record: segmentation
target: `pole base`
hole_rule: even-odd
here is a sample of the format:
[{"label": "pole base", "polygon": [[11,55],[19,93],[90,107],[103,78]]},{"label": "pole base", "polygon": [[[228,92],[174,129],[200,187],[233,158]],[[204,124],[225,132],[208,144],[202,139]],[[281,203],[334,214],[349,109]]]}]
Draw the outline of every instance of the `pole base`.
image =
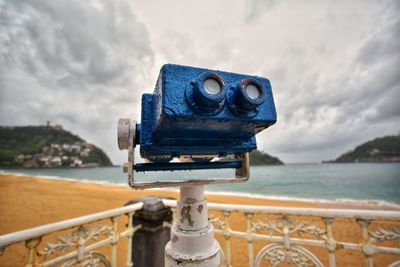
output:
[{"label": "pole base", "polygon": [[172,258],[172,256],[168,254],[168,243],[166,249],[165,266],[168,267],[216,267],[220,266],[221,261],[219,252],[218,252],[213,255],[209,257],[204,259],[188,258],[183,259],[179,258],[179,259]]},{"label": "pole base", "polygon": [[214,233],[211,225],[208,225],[203,231],[183,231],[179,229],[174,225],[171,230],[171,241],[168,242],[165,249],[165,267],[183,267],[181,266],[189,267],[193,266],[200,267],[218,267],[221,261],[219,252],[220,248],[218,243],[214,238]]}]

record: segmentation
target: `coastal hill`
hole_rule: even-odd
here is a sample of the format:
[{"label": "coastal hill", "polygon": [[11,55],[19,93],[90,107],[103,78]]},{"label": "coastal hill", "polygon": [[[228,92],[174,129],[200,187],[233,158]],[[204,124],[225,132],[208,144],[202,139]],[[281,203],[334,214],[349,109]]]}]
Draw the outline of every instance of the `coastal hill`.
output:
[{"label": "coastal hill", "polygon": [[63,129],[61,125],[50,125],[48,122],[47,126],[38,126],[8,127],[0,126],[0,167],[50,168],[59,167],[84,167],[107,166],[111,166],[112,164],[109,158],[100,148],[88,143],[80,137],[69,132]]},{"label": "coastal hill", "polygon": [[358,146],[353,150],[342,155],[335,160],[324,162],[327,163],[340,163],[363,162],[400,162],[400,135],[396,136],[388,136],[374,139]]},{"label": "coastal hill", "polygon": [[[272,156],[262,151],[258,150],[254,150],[249,153],[249,157],[250,165],[252,166],[271,165],[284,165],[284,164],[279,158],[275,157]],[[218,161],[229,161],[234,159],[232,155],[229,156],[224,158],[219,159]]]},{"label": "coastal hill", "polygon": [[284,164],[279,158],[271,156],[268,154],[258,150],[252,150],[254,151],[250,152],[250,164],[253,165],[282,165]]}]

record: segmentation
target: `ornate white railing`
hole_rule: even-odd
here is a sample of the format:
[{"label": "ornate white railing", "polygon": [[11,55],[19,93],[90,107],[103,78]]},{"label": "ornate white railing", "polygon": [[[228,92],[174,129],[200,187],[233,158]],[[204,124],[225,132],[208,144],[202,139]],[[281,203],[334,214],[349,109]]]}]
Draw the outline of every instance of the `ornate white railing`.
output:
[{"label": "ornate white railing", "polygon": [[[305,247],[323,248],[327,254],[327,266],[341,266],[340,260],[337,264],[337,252],[345,250],[361,252],[365,258],[363,263],[358,261],[357,257],[352,259],[352,266],[374,266],[374,255],[382,254],[389,255],[395,255],[389,267],[400,266],[400,211],[394,211],[306,208],[296,208],[235,205],[209,203],[208,208],[211,215],[210,222],[214,225],[216,235],[222,235],[225,244],[221,244],[225,255],[224,266],[232,266],[231,243],[232,238],[244,239],[247,243],[248,267],[259,266],[265,263],[270,263],[266,266],[275,266],[283,262],[291,263],[301,267],[308,266],[324,266],[319,257]],[[345,224],[349,225],[353,222],[358,225],[360,234],[359,242],[344,241],[335,239],[334,224],[338,220],[346,220]],[[234,219],[239,220],[242,215],[242,229],[230,229],[231,216],[236,213],[240,216]],[[175,202],[170,200],[163,200],[166,206],[175,207]],[[260,248],[255,257],[255,241],[261,241]],[[354,236],[354,227],[342,234]],[[310,217],[314,219],[315,223],[309,223]]]},{"label": "ornate white railing", "polygon": [[[216,236],[219,240],[225,256],[223,266],[245,266],[233,256],[231,246],[235,241],[244,240],[247,244],[247,265],[251,267],[256,266],[276,266],[282,262],[286,262],[301,266],[341,266],[341,256],[344,251],[359,253],[354,257],[352,266],[374,266],[375,255],[384,255],[389,263],[384,265],[392,267],[400,265],[400,211],[392,211],[336,209],[302,208],[233,205],[209,203],[208,207],[211,215],[210,222],[214,225]],[[26,247],[28,256],[26,266],[102,266],[119,266],[117,262],[117,246],[121,237],[125,237],[128,242],[127,251],[126,266],[133,266],[132,259],[132,236],[141,226],[132,226],[132,220],[134,213],[142,208],[142,202],[125,207],[111,210],[0,236],[1,255],[5,253],[5,249],[12,251],[9,247],[24,242]],[[337,221],[350,225],[348,229],[342,229],[343,233],[337,234],[334,229]],[[44,238],[69,229],[69,232],[57,236],[56,241],[43,242]],[[176,210],[176,201],[163,199],[164,205]],[[118,222],[121,216],[126,217],[128,223],[119,231]],[[100,251],[102,247],[111,247],[110,260]],[[346,236],[351,236],[353,240],[349,240]],[[359,262],[360,258],[364,258],[363,262]]]},{"label": "ornate white railing", "polygon": [[[133,234],[141,227],[132,225],[132,220],[134,213],[142,208],[143,203],[140,203],[76,218],[45,225],[0,236],[0,255],[3,255],[8,247],[24,242],[27,250],[28,257],[26,266],[58,266],[62,263],[62,266],[117,266],[117,246],[121,237],[125,237],[128,241],[127,258],[126,266],[133,266],[132,260],[131,247]],[[51,241],[43,244],[42,240],[50,234],[59,232],[71,229],[73,230],[62,236],[57,236],[55,241]],[[111,245],[111,261],[101,253],[97,252],[98,249],[107,245]],[[123,216],[127,216],[128,222],[126,228],[119,232],[118,229],[118,221]]]}]

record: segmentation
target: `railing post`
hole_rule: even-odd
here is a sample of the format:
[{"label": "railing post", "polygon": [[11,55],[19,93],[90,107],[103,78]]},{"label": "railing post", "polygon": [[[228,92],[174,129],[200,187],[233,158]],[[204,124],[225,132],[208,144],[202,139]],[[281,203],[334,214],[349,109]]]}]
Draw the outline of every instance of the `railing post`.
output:
[{"label": "railing post", "polygon": [[230,232],[231,230],[229,224],[229,217],[231,213],[232,212],[224,211],[223,214],[224,218],[223,233],[225,240],[225,245],[226,243],[225,250],[225,263],[227,266],[228,267],[232,267],[231,262],[231,247],[230,240],[231,236]]},{"label": "railing post", "polygon": [[357,223],[359,224],[361,228],[362,244],[362,251],[366,257],[366,266],[368,267],[372,267],[374,266],[373,259],[373,254],[375,253],[375,249],[373,245],[370,241],[369,238],[368,225],[369,227],[370,221],[367,219],[356,219]]},{"label": "railing post", "polygon": [[172,212],[170,208],[166,208],[160,198],[156,197],[146,197],[141,199],[129,202],[127,205],[139,202],[143,202],[143,207],[133,215],[133,227],[141,225],[140,229],[135,232],[132,239],[132,258],[133,266],[138,267],[155,267],[164,266],[164,254],[165,246],[170,239],[170,229],[165,227],[165,223],[172,224]]},{"label": "railing post", "polygon": [[118,221],[119,217],[117,216],[112,218],[111,217],[113,232],[112,241],[111,246],[112,244],[112,259],[111,263],[112,267],[117,267],[117,245],[119,240],[118,229],[117,230],[118,225]]},{"label": "railing post", "polygon": [[332,225],[334,221],[334,217],[324,217],[323,219],[325,223],[326,231],[326,244],[328,251],[328,258],[329,266],[332,267],[336,267],[336,260],[335,256],[336,246],[336,241],[334,240],[333,231]]},{"label": "railing post", "polygon": [[133,218],[134,212],[128,214],[128,231],[129,231],[127,236],[128,240],[127,257],[126,267],[131,267],[133,266],[132,257],[133,253],[132,252],[132,247],[133,249],[132,243],[133,237],[135,230],[133,226]]},{"label": "railing post", "polygon": [[25,241],[25,245],[28,249],[28,264],[25,266],[28,267],[34,266],[34,264],[36,253],[36,249],[39,244],[41,240],[41,238],[34,238]]},{"label": "railing post", "polygon": [[246,218],[246,222],[247,228],[246,233],[246,237],[248,244],[248,253],[249,267],[254,267],[254,255],[253,236],[252,225],[253,213],[246,212],[245,214]]}]

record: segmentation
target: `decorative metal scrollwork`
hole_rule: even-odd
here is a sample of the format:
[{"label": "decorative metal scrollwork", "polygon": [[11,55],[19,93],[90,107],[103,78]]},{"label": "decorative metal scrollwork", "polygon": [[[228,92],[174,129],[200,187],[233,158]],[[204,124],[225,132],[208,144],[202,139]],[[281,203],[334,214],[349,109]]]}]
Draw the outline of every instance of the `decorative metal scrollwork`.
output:
[{"label": "decorative metal scrollwork", "polygon": [[301,267],[323,267],[323,265],[313,253],[302,247],[294,245],[289,248],[285,248],[283,245],[277,244],[271,244],[264,247],[259,253],[256,258],[255,266],[259,267],[263,259],[268,260],[272,267],[274,267],[283,262],[291,263]]},{"label": "decorative metal scrollwork", "polygon": [[224,229],[225,227],[225,221],[223,220],[219,217],[210,216],[209,220],[209,224],[210,223],[215,227],[219,227],[217,228]]},{"label": "decorative metal scrollwork", "polygon": [[270,236],[275,233],[284,234],[286,228],[288,230],[287,234],[293,234],[295,233],[301,236],[303,234],[307,233],[311,234],[317,238],[326,239],[326,231],[313,224],[309,225],[307,221],[293,222],[286,216],[283,216],[281,220],[267,221],[259,221],[252,223],[252,231],[256,232],[258,231],[265,230],[269,231]]},{"label": "decorative metal scrollwork", "polygon": [[372,232],[373,231],[369,231],[370,236],[377,240],[377,241],[381,242],[385,240],[394,240],[398,242],[400,242],[400,228],[396,228],[394,227],[389,230],[384,229],[380,227],[378,227],[376,231]]},{"label": "decorative metal scrollwork", "polygon": [[105,225],[101,225],[91,228],[86,228],[88,227],[81,226],[70,234],[66,236],[61,237],[57,237],[57,243],[47,243],[44,248],[40,253],[40,255],[46,256],[54,253],[58,251],[62,251],[64,252],[71,247],[76,247],[79,245],[84,245],[87,241],[92,240],[98,240],[101,234],[107,237],[112,236],[113,232],[112,227]]},{"label": "decorative metal scrollwork", "polygon": [[67,261],[61,266],[66,267],[71,267],[77,265],[82,266],[89,267],[111,266],[110,263],[105,256],[100,253],[96,252],[85,252],[85,244],[90,240],[97,241],[101,236],[108,237],[112,236],[114,232],[111,226],[105,225],[100,225],[90,228],[82,226],[68,235],[60,237],[57,237],[57,243],[48,243],[44,246],[43,250],[39,252],[39,255],[46,259],[46,257],[58,252],[66,253],[71,247],[77,250],[77,256]]},{"label": "decorative metal scrollwork", "polygon": [[111,267],[111,263],[108,260],[103,254],[96,252],[91,252],[86,255],[83,259],[78,262],[78,260],[77,259],[73,259],[66,262],[61,266],[63,267],[72,267],[78,265],[78,266],[87,267]]}]

